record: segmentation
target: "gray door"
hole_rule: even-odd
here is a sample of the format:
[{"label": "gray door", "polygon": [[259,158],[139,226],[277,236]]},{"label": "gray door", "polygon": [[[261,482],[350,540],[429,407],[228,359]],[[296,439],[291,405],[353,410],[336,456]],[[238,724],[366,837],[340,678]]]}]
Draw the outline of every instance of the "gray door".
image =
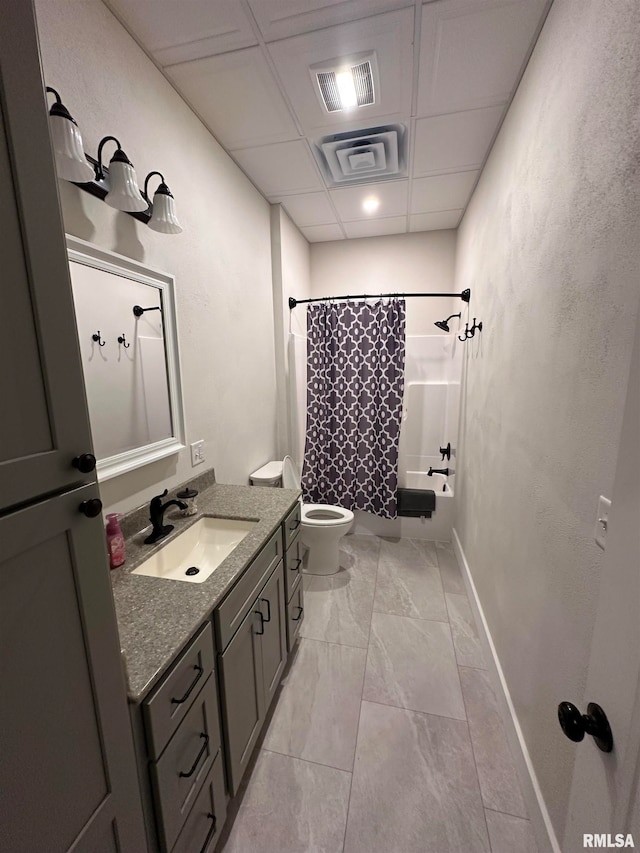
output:
[{"label": "gray door", "polygon": [[269,707],[277,689],[287,660],[286,637],[286,624],[283,565],[282,561],[265,586],[260,595],[259,604],[260,610],[265,618],[264,633],[261,637],[262,653],[262,666],[266,708]]},{"label": "gray door", "polygon": [[79,512],[80,502],[97,497],[97,488],[91,484],[38,503],[0,518],[0,682],[3,691],[0,706],[0,786],[3,802],[3,817],[0,827],[0,849],[17,853],[48,853],[120,851],[135,853],[146,850],[133,749],[103,535],[101,516],[90,519]]},{"label": "gray door", "polygon": [[252,751],[259,734],[265,714],[264,690],[262,672],[261,645],[261,620],[255,609],[251,609],[220,659],[221,701],[223,713],[229,790],[232,795],[236,793],[243,774],[251,757]]},{"label": "gray door", "polygon": [[74,458],[92,450],[64,239],[39,60],[36,32],[31,3],[0,0],[0,201],[0,233],[2,237],[0,308],[0,399],[3,403],[0,421],[0,509],[29,500],[32,496],[60,490],[88,479],[71,465]]}]

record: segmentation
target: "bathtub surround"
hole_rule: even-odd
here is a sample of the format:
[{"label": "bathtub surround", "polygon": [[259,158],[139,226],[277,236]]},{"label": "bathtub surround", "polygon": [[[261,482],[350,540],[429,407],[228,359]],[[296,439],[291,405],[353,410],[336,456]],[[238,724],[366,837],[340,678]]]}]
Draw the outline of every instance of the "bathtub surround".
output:
[{"label": "bathtub surround", "polygon": [[[38,0],[36,6],[45,81],[59,90],[69,111],[80,119],[86,151],[94,151],[107,130],[121,138],[140,176],[159,166],[179,202],[183,233],[168,238],[64,181],[59,183],[66,232],[175,275],[187,442],[204,439],[207,465],[215,465],[219,481],[246,484],[248,473],[276,455],[276,385],[274,353],[270,207],[126,31],[100,0]],[[125,511],[148,500],[166,486],[170,489],[192,476],[189,446],[177,455],[106,482],[100,487],[105,511]]]},{"label": "bathtub surround", "polygon": [[398,466],[398,446],[404,385],[405,336],[405,301],[393,298],[387,302],[381,300],[372,305],[365,302],[315,304],[308,307],[307,412],[307,431],[302,486],[304,500],[309,503],[336,504],[350,510],[363,510],[385,518],[395,518],[397,513],[396,497]]},{"label": "bathtub surround", "polygon": [[456,487],[456,530],[484,615],[511,706],[513,732],[520,732],[523,762],[529,761],[529,793],[539,797],[538,828],[546,810],[552,849],[562,849],[576,747],[563,736],[554,716],[558,702],[567,697],[582,702],[604,554],[592,539],[599,495],[611,496],[638,301],[640,194],[638,190],[640,8],[636,2],[596,2],[592,0],[555,0],[521,83],[459,230],[456,289],[473,288],[473,313],[487,321],[483,334],[465,344],[466,362],[462,403],[460,454]]}]

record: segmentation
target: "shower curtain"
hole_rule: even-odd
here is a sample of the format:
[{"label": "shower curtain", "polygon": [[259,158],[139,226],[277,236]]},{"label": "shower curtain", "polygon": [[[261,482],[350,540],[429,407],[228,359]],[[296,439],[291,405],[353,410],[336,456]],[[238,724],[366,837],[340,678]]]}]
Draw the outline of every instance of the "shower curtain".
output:
[{"label": "shower curtain", "polygon": [[405,333],[405,301],[398,298],[387,302],[325,303],[309,306],[307,317],[307,429],[302,479],[303,499],[307,502],[339,505],[347,509],[363,510],[385,518],[395,518],[397,514],[396,497],[398,466],[398,448],[404,384]]}]

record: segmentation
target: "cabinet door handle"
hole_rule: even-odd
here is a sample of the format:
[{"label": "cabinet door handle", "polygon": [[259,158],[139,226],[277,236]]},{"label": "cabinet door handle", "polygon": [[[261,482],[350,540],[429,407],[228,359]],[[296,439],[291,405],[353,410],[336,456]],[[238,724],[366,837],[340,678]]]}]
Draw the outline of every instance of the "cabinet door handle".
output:
[{"label": "cabinet door handle", "polygon": [[267,615],[268,616],[264,617],[263,616],[264,622],[269,622],[271,621],[271,617],[270,602],[268,599],[262,598],[259,600],[267,605]]},{"label": "cabinet door handle", "polygon": [[299,612],[297,616],[293,617],[292,616],[292,621],[299,621],[302,617],[304,611],[302,606],[298,606],[298,608]]},{"label": "cabinet door handle", "polygon": [[296,530],[301,523],[301,519],[295,519],[291,525],[290,526],[290,530]]},{"label": "cabinet door handle", "polygon": [[303,561],[302,558],[297,558],[299,559],[296,559],[295,565],[290,568],[290,572],[291,571],[297,572],[300,566]]},{"label": "cabinet door handle", "polygon": [[207,813],[207,818],[213,821],[212,825],[209,830],[203,846],[201,849],[200,853],[205,853],[206,850],[212,838],[216,831],[217,820],[214,814],[210,813]]},{"label": "cabinet door handle", "polygon": [[96,459],[94,455],[90,453],[83,453],[73,459],[71,465],[83,473],[88,473],[93,471],[96,466]]},{"label": "cabinet door handle", "polygon": [[256,630],[256,634],[260,635],[264,634],[264,617],[261,611],[257,610],[253,612],[260,616],[261,622],[261,630],[259,631]]},{"label": "cabinet door handle", "polygon": [[204,733],[200,733],[200,738],[204,739],[204,743],[201,748],[190,770],[187,772],[180,771],[178,775],[183,778],[188,778],[192,776],[195,771],[200,760],[208,747],[209,739],[208,735]]},{"label": "cabinet door handle", "polygon": [[98,516],[102,510],[102,503],[100,499],[96,498],[92,498],[81,502],[78,509],[88,518],[94,518]]},{"label": "cabinet door handle", "polygon": [[172,698],[170,703],[177,704],[181,704],[186,701],[189,696],[192,692],[203,673],[203,668],[199,665],[194,665],[193,669],[198,670],[195,678],[186,692],[181,698]]}]

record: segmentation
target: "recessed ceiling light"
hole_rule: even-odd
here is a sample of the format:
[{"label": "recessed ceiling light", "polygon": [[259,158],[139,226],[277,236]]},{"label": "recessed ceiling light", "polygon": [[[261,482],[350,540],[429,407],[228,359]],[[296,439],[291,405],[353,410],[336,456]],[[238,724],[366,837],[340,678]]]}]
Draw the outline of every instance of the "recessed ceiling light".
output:
[{"label": "recessed ceiling light", "polygon": [[352,109],[358,105],[358,101],[353,76],[351,69],[339,71],[336,75],[336,81],[342,109],[347,110]]},{"label": "recessed ceiling light", "polygon": [[372,197],[367,197],[363,202],[362,207],[365,212],[369,214],[375,213],[379,207],[380,203],[379,199]]}]

